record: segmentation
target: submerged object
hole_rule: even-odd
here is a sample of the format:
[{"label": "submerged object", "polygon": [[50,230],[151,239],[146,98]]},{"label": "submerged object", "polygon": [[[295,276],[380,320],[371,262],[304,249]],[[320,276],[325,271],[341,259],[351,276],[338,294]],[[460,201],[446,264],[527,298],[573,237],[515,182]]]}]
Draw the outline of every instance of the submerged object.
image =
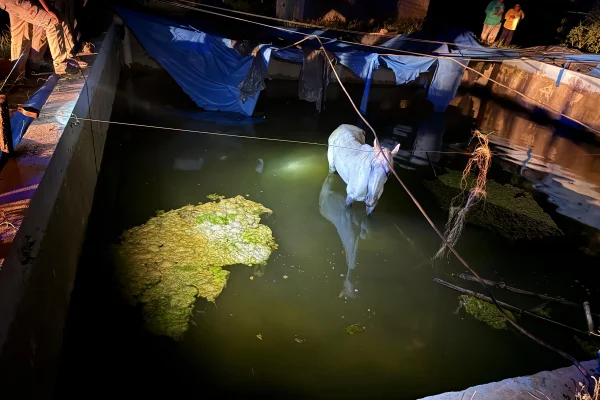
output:
[{"label": "submerged object", "polygon": [[[471,207],[466,216],[466,222],[471,223],[496,231],[505,237],[512,240],[527,239],[536,239],[564,235],[549,215],[544,212],[534,199],[530,193],[509,184],[500,184],[490,179],[486,184],[486,196],[485,201],[481,201]],[[452,170],[432,181],[425,181],[425,186],[437,197],[438,201],[443,208],[449,209],[453,199],[464,191],[464,186],[460,186],[464,175],[460,172]],[[473,187],[475,178],[468,176],[466,188]]]},{"label": "submerged object", "polygon": [[383,192],[384,185],[393,166],[393,157],[398,153],[400,146],[399,144],[391,151],[381,146],[376,138],[373,147],[365,144],[365,132],[357,126],[342,124],[331,134],[328,140],[328,154],[329,170],[332,174],[337,171],[347,185],[347,194],[346,203],[349,207],[354,201],[365,201],[367,214],[372,212]]},{"label": "submerged object", "polygon": [[[506,319],[498,309],[496,306],[487,302],[468,295],[459,295],[460,304],[465,307],[466,313],[478,320],[484,322],[491,327],[495,329],[506,329],[507,325]],[[505,309],[504,311],[510,319],[515,320],[514,314]]]},{"label": "submerged object", "polygon": [[263,173],[264,169],[264,163],[263,159],[258,159],[258,165],[255,170],[259,173]]},{"label": "submerged object", "polygon": [[226,285],[229,272],[221,267],[238,264],[253,265],[264,264],[277,247],[270,228],[260,223],[260,215],[273,213],[270,209],[239,196],[227,199],[217,195],[210,195],[213,201],[195,206],[190,205],[174,210],[161,213],[143,225],[132,228],[124,233],[117,248],[117,277],[127,300],[133,305],[140,306],[148,329],[153,333],[179,339],[185,333],[195,300],[198,296],[214,302]]},{"label": "submerged object", "polygon": [[359,324],[354,324],[349,326],[345,329],[348,334],[352,335],[358,333],[363,333],[366,331],[366,327],[363,326]]},{"label": "submerged object", "polygon": [[[439,258],[446,254],[449,247],[453,248],[458,241],[464,227],[465,219],[470,210],[481,200],[487,196],[486,188],[487,178],[487,173],[491,165],[491,152],[487,135],[482,134],[479,130],[475,130],[472,140],[477,140],[478,143],[469,159],[463,172],[460,184],[461,189],[467,191],[467,184],[471,183],[466,201],[463,203],[462,196],[456,196],[451,202],[449,215],[444,236],[445,239],[442,245],[434,257]],[[477,170],[477,176],[469,182],[469,177],[472,177],[471,172]]]}]

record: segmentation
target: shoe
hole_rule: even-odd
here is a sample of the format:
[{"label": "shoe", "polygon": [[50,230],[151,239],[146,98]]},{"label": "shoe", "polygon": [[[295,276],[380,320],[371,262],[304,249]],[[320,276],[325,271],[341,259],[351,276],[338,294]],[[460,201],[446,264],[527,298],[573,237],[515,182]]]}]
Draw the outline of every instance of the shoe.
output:
[{"label": "shoe", "polygon": [[78,74],[76,73],[80,72],[81,68],[77,66],[74,66],[66,61],[59,65],[60,66],[55,66],[55,70],[54,72],[59,75]]},{"label": "shoe", "polygon": [[88,67],[88,63],[82,60],[77,57],[66,58],[66,63],[72,66],[80,68],[84,68]]}]

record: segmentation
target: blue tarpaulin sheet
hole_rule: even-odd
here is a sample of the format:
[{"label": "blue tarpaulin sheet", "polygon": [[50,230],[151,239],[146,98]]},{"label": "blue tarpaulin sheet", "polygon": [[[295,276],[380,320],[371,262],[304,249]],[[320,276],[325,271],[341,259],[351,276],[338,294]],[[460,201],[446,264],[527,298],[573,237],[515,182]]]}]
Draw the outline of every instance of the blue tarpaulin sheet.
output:
[{"label": "blue tarpaulin sheet", "polygon": [[[420,33],[395,37],[378,48],[344,42],[336,39],[333,32],[310,29],[266,27],[272,31],[271,36],[293,44],[311,34],[320,36],[326,50],[334,55],[339,63],[348,68],[366,82],[360,109],[365,115],[374,70],[381,66],[393,70],[398,85],[414,80],[423,72],[433,71],[434,75],[428,90],[427,98],[438,112],[444,111],[455,96],[470,58],[482,58],[496,60],[519,59],[519,53],[511,50],[483,47],[476,42],[472,33],[463,31],[450,32],[445,35],[431,39]],[[260,92],[247,97],[240,94],[239,86],[252,69],[254,55],[241,56],[229,39],[198,30],[190,25],[119,8],[119,13],[148,53],[167,71],[198,106],[210,111],[224,111],[252,115]],[[281,50],[274,45],[260,45],[256,57],[261,57],[263,66],[268,66],[271,57],[297,63],[304,63],[303,51],[292,46]],[[568,61],[600,62],[600,55],[568,55]],[[320,48],[319,42],[314,38],[305,41],[304,45]],[[411,53],[425,54],[429,56],[411,55]]]},{"label": "blue tarpaulin sheet", "polygon": [[[21,107],[26,108],[30,107],[40,111],[53,91],[61,75],[53,74],[46,81]],[[12,137],[13,141],[13,148],[16,149],[22,139],[30,124],[33,122],[34,118],[25,115],[20,112],[16,112],[11,118],[10,122],[11,124]]]},{"label": "blue tarpaulin sheet", "polygon": [[[253,59],[252,55],[243,57],[233,48],[229,39],[206,33],[176,22],[124,9],[118,9],[119,13],[148,53],[167,71],[198,106],[211,111],[229,111],[252,115],[259,93],[243,102],[240,98],[239,84],[248,74]],[[382,66],[392,69],[396,77],[397,84],[402,84],[415,79],[423,72],[428,71],[436,62],[435,58],[411,56],[390,56],[364,51],[364,46],[347,44],[331,38],[323,40],[325,47],[335,55],[339,63],[347,67],[365,81],[365,90],[360,111],[365,112],[374,69]],[[259,54],[267,66],[272,56],[285,60],[298,63],[303,63],[303,55],[301,50],[294,48],[279,50],[275,46],[261,45]],[[299,29],[290,29],[291,32],[277,30],[277,35],[296,41],[307,33]],[[433,100],[442,99],[446,104],[436,105],[436,109],[445,109],[454,94],[449,94],[444,97],[436,94]],[[434,86],[438,87],[437,93],[444,88],[453,86],[434,82]],[[437,80],[445,79],[445,74],[437,73]],[[316,34],[324,32],[309,31]]]},{"label": "blue tarpaulin sheet", "polygon": [[[119,9],[120,14],[148,53],[166,70],[198,106],[210,111],[221,111],[236,112],[248,115],[252,114],[259,94],[248,98],[245,102],[240,100],[240,89],[236,86],[248,75],[253,59],[252,55],[242,57],[232,46],[230,40],[175,24],[166,20],[127,10]],[[268,66],[271,49],[266,47],[259,52]]]}]

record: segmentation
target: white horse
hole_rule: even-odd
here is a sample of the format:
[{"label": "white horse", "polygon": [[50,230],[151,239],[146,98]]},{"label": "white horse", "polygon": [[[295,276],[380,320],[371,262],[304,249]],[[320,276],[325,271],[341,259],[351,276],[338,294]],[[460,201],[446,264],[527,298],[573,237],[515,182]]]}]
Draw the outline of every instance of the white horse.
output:
[{"label": "white horse", "polygon": [[328,142],[328,153],[329,171],[333,173],[337,171],[347,185],[346,205],[349,206],[355,201],[365,202],[367,214],[372,213],[383,192],[384,185],[393,167],[393,158],[398,152],[400,147],[399,143],[392,151],[380,146],[379,142],[375,139],[373,148],[365,143],[365,131],[355,126],[342,123],[330,136]]}]

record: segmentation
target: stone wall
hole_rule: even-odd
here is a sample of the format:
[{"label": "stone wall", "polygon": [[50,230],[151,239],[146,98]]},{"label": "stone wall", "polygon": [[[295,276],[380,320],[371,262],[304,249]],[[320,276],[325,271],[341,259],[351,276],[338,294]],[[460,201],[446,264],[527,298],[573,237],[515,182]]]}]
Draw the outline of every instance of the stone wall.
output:
[{"label": "stone wall", "polygon": [[[580,121],[600,131],[600,114],[597,110],[600,103],[600,79],[533,60],[510,60],[501,64],[487,63],[470,63],[471,67],[481,72],[487,77],[516,90],[527,97],[521,96],[514,91],[493,83],[487,79],[468,70],[464,73],[462,87],[487,87],[493,95],[508,99],[532,111],[547,110],[542,104]],[[570,124],[574,123],[562,117],[556,112],[548,111],[551,117]],[[457,105],[460,100],[458,96],[451,105]]]},{"label": "stone wall", "polygon": [[[34,160],[40,165],[30,180],[40,182],[30,190],[30,203],[0,272],[0,399],[51,399],[59,363],[63,333],[80,253],[84,239],[109,124],[72,119],[72,115],[87,119],[109,120],[121,67],[120,28],[113,24],[102,40],[96,43],[97,55],[90,62],[91,67],[83,71],[83,76],[61,79],[42,110],[41,117],[33,122],[17,151],[17,162],[30,163]],[[40,138],[49,139],[40,147]]]}]

